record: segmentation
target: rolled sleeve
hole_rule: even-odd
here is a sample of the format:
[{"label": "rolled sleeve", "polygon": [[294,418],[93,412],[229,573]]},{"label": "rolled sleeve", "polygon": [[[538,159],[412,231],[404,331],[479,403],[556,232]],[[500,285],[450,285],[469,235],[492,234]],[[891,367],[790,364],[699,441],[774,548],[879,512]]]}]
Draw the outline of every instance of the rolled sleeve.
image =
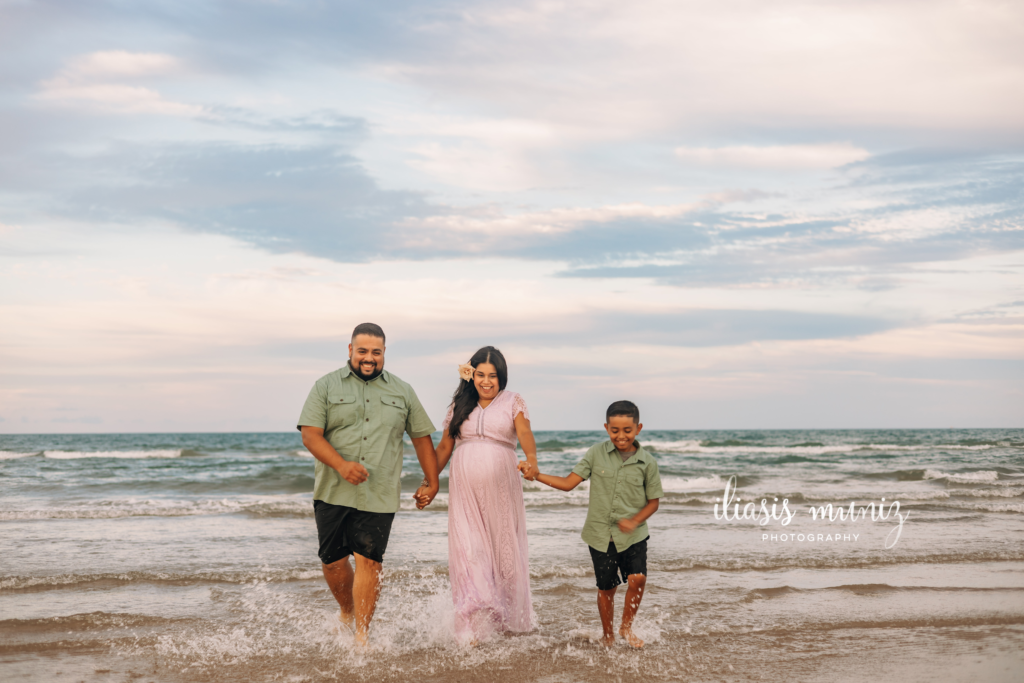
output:
[{"label": "rolled sleeve", "polygon": [[408,399],[409,407],[405,429],[411,438],[419,438],[433,434],[435,428],[421,404],[415,392],[410,387]]},{"label": "rolled sleeve", "polygon": [[591,448],[572,470],[572,473],[576,474],[585,480],[589,480],[591,476],[593,467],[593,448]]},{"label": "rolled sleeve", "polygon": [[644,488],[647,500],[659,499],[664,496],[658,465],[652,458],[647,467],[645,474]]},{"label": "rolled sleeve", "polygon": [[309,393],[302,409],[297,425],[297,429],[301,430],[302,426],[318,427],[316,428],[326,429],[327,423],[327,386],[318,381],[312,388]]}]

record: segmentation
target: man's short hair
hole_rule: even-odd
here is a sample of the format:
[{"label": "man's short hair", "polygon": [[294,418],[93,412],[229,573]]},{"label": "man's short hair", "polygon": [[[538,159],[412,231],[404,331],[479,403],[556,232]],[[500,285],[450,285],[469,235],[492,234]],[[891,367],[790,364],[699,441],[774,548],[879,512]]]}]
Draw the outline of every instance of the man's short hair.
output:
[{"label": "man's short hair", "polygon": [[385,334],[383,330],[379,325],[372,323],[362,323],[355,327],[352,333],[352,341],[359,335],[368,335],[374,337],[380,338],[382,342],[386,342]]},{"label": "man's short hair", "polygon": [[610,421],[610,418],[614,416],[627,416],[632,418],[636,424],[640,424],[640,416],[638,407],[630,401],[624,400],[613,402],[606,411],[606,422]]}]

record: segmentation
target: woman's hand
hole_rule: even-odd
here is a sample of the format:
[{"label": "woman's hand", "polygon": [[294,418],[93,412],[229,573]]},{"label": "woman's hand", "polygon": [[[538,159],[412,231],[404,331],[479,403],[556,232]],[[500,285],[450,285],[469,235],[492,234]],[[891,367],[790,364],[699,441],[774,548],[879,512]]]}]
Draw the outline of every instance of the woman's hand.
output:
[{"label": "woman's hand", "polygon": [[431,487],[428,485],[421,485],[414,494],[413,496],[416,501],[416,507],[421,510],[430,504],[436,496],[438,492],[438,488]]},{"label": "woman's hand", "polygon": [[533,482],[540,473],[537,465],[527,460],[519,461],[517,468],[518,467],[524,478]]}]

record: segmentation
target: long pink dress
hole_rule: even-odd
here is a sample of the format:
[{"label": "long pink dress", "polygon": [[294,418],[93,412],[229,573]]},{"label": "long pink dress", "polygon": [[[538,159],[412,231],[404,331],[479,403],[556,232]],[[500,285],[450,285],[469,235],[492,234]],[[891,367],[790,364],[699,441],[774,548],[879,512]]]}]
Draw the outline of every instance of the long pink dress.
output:
[{"label": "long pink dress", "polygon": [[[454,602],[456,635],[460,641],[483,640],[496,631],[526,632],[532,629],[535,619],[531,599],[524,501],[515,448],[518,441],[513,421],[520,412],[530,419],[525,403],[517,393],[502,390],[486,408],[477,406],[462,425],[451,460],[448,521],[449,573]],[[453,413],[450,407],[442,429],[446,431]]]}]

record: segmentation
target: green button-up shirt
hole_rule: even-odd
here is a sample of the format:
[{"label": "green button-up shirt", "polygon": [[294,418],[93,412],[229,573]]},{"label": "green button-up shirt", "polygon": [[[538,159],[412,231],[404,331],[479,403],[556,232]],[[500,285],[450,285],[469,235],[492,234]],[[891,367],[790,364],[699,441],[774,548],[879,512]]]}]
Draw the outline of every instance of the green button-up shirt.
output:
[{"label": "green button-up shirt", "polygon": [[407,431],[412,439],[432,434],[435,429],[411,386],[386,370],[369,382],[362,379],[347,365],[316,380],[307,398],[298,421],[298,428],[305,426],[323,428],[325,438],[345,460],[362,464],[368,471],[368,480],[356,486],[345,480],[332,468],[316,461],[314,499],[371,512],[395,512],[399,509],[403,452],[403,433]]},{"label": "green button-up shirt", "polygon": [[617,523],[620,519],[632,517],[651,500],[664,497],[657,463],[653,457],[635,441],[636,452],[626,460],[622,460],[612,441],[608,440],[590,448],[581,461],[574,467],[573,472],[586,480],[590,480],[589,506],[587,516],[581,536],[589,546],[601,552],[608,552],[609,541],[614,541],[617,551],[622,552],[632,545],[644,540],[649,534],[646,521],[639,525],[632,533],[626,534],[619,530]]}]

